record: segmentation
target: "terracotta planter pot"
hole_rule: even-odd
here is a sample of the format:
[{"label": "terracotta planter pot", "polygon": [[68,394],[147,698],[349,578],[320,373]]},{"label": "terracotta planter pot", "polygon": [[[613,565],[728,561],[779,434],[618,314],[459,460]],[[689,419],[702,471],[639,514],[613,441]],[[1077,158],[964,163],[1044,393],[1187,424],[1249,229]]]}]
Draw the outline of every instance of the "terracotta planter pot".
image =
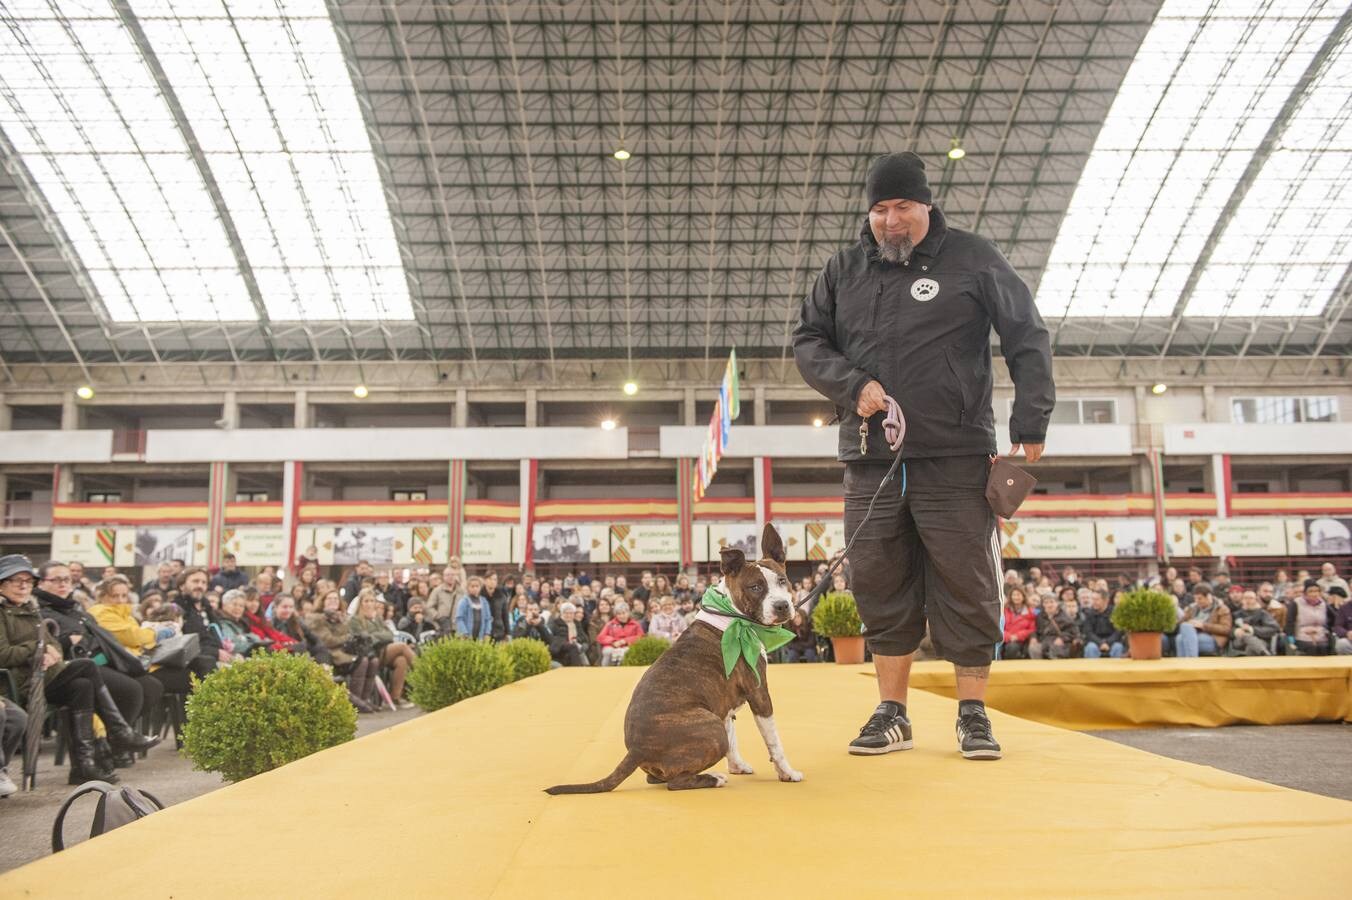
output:
[{"label": "terracotta planter pot", "polygon": [[1135,660],[1152,660],[1161,658],[1162,652],[1163,635],[1158,632],[1133,632],[1128,634],[1130,653],[1131,658]]},{"label": "terracotta planter pot", "polygon": [[861,635],[860,637],[831,637],[836,664],[858,664],[863,662],[865,650],[864,639]]}]

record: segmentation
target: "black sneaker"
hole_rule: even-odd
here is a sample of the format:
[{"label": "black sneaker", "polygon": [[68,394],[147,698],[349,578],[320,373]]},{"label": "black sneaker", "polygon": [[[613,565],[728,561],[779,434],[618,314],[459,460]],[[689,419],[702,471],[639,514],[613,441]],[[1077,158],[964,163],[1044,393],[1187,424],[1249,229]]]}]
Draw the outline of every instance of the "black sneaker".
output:
[{"label": "black sneaker", "polygon": [[883,701],[876,709],[865,725],[861,728],[859,736],[849,744],[848,752],[855,755],[878,755],[900,750],[913,749],[911,722],[906,718],[904,705],[889,701]]},{"label": "black sneaker", "polygon": [[991,723],[983,707],[975,707],[964,710],[960,707],[960,713],[956,725],[956,733],[962,755],[965,759],[993,760],[1002,758],[1001,746],[993,738]]}]

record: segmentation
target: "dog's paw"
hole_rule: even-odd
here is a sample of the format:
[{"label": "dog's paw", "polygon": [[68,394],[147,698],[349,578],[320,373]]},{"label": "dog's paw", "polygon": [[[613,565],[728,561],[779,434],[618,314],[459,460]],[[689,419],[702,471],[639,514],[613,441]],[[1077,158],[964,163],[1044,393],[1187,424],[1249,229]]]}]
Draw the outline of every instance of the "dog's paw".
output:
[{"label": "dog's paw", "polygon": [[736,760],[728,759],[728,765],[729,773],[735,775],[749,775],[754,774],[754,770],[751,765],[742,760]]},{"label": "dog's paw", "polygon": [[802,782],[804,777],[802,772],[789,768],[780,768],[777,771],[778,779],[783,782]]},{"label": "dog's paw", "polygon": [[715,779],[715,787],[724,787],[728,782],[728,776],[721,773],[714,772],[709,774]]}]

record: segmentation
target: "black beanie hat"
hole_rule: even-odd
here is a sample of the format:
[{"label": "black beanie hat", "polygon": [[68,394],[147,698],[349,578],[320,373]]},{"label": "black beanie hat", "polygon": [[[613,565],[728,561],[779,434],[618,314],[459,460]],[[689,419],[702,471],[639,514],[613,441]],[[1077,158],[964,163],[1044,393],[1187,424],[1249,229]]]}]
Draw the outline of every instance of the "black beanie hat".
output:
[{"label": "black beanie hat", "polygon": [[913,152],[902,152],[885,155],[874,160],[869,169],[866,182],[867,203],[869,208],[883,200],[906,199],[932,205],[932,197],[925,173],[923,161]]}]

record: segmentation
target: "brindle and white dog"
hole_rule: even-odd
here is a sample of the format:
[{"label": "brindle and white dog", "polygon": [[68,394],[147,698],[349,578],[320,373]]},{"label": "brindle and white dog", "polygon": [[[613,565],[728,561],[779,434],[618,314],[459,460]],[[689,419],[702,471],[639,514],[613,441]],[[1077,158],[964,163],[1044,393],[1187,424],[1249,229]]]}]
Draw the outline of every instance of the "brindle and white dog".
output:
[{"label": "brindle and white dog", "polygon": [[[726,775],[703,771],[726,757],[731,774],[751,774],[753,770],[738,753],[733,713],[744,704],[749,704],[780,781],[799,782],[804,776],[788,763],[777,731],[768,687],[766,658],[762,652],[754,674],[744,658],[739,658],[730,676],[726,676],[721,644],[722,632],[731,619],[703,611],[686,632],[645,673],[634,690],[626,715],[624,730],[627,753],[610,776],[589,784],[558,785],[546,789],[549,794],[593,793],[611,791],[640,767],[651,784],[665,783],[670,790],[719,787],[727,783]],[[781,538],[771,525],[767,524],[760,543],[765,557],[750,564],[739,549],[721,550],[722,585],[737,612],[767,626],[786,623],[793,614],[793,594],[784,570],[785,554]]]}]

